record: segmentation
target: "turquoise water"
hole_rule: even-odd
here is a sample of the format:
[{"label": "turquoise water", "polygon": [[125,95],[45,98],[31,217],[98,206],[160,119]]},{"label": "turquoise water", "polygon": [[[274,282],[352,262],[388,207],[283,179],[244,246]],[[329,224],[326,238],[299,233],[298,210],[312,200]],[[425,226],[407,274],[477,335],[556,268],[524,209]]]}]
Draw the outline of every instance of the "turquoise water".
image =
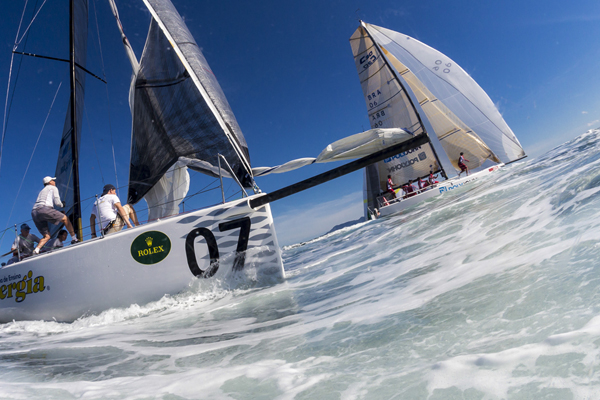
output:
[{"label": "turquoise water", "polygon": [[356,225],[300,245],[283,248],[287,281],[274,285],[197,281],[184,293],[151,304],[111,310],[67,324],[48,322],[16,322],[0,325],[0,399],[595,399],[600,398],[600,240],[600,131],[591,131],[537,159],[513,164],[473,186],[436,198],[404,214]]}]

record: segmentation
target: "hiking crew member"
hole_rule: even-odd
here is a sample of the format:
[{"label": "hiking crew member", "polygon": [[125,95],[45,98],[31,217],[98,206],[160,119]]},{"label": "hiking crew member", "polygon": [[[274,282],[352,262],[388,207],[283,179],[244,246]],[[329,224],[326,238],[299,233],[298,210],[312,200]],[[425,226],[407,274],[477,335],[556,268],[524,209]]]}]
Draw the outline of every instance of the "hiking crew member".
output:
[{"label": "hiking crew member", "polygon": [[391,178],[391,175],[388,175],[387,186],[387,192],[392,194],[392,199],[394,199],[396,198],[396,194],[393,188],[393,184],[394,185]]},{"label": "hiking crew member", "polygon": [[78,242],[72,225],[66,215],[54,209],[54,207],[63,207],[55,181],[55,177],[47,176],[43,179],[44,187],[40,192],[32,211],[32,217],[35,224],[40,233],[43,237],[39,242],[33,253],[38,255],[40,250],[47,241],[51,239],[48,226],[48,221],[55,225],[62,223],[69,232],[71,236],[73,244]]},{"label": "hiking crew member", "polygon": [[64,241],[66,241],[67,237],[67,231],[63,229],[61,229],[58,234],[56,238],[52,239],[45,244],[41,251],[44,252],[61,248],[64,246]]},{"label": "hiking crew member", "polygon": [[125,224],[129,228],[133,228],[130,218],[136,226],[139,225],[136,213],[132,206],[127,204],[122,207],[120,200],[116,194],[116,189],[111,183],[104,186],[102,196],[98,199],[97,204],[94,204],[90,218],[91,237],[96,238],[96,217],[100,222],[101,228],[105,234],[113,233],[121,230]]},{"label": "hiking crew member", "polygon": [[461,170],[458,174],[459,178],[461,174],[466,171],[466,176],[470,175],[469,174],[469,171],[467,165],[466,167],[465,161],[467,162],[471,162],[463,157],[463,152],[461,152],[460,155],[458,162],[458,166],[462,169]]},{"label": "hiking crew member", "polygon": [[440,183],[436,180],[437,176],[436,174],[435,176],[431,170],[429,176],[428,181],[430,186],[431,186],[435,184]]},{"label": "hiking crew member", "polygon": [[21,225],[21,231],[20,235],[16,238],[11,248],[13,252],[13,257],[7,261],[7,265],[9,265],[18,261],[19,261],[19,252],[22,259],[28,257],[32,255],[34,251],[34,243],[39,243],[41,239],[30,233],[30,227],[25,223]]},{"label": "hiking crew member", "polygon": [[415,195],[416,195],[415,189],[413,185],[412,184],[413,180],[409,180],[407,184],[404,187],[403,185],[404,197],[411,197]]}]

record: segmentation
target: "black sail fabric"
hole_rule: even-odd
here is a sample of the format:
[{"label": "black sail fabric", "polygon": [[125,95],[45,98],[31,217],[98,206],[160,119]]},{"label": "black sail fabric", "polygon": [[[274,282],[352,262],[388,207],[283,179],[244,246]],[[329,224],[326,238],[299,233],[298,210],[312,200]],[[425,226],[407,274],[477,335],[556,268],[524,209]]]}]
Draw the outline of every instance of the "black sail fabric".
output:
[{"label": "black sail fabric", "polygon": [[[246,185],[251,177],[251,169],[246,141],[226,99],[213,73],[195,41],[178,13],[168,0],[146,0],[146,4],[153,15],[147,39],[133,87],[133,126],[128,203],[136,203],[153,187],[169,168],[181,157],[202,160],[214,166],[218,165],[218,153],[225,157],[240,181]],[[201,170],[199,170],[214,177],[214,169]]]},{"label": "black sail fabric", "polygon": [[[82,119],[84,106],[84,95],[85,79],[86,73],[82,68],[86,68],[88,27],[88,0],[76,0],[73,5],[74,7],[74,12],[72,17],[74,26],[74,53],[75,61],[78,66],[75,69],[75,98],[77,143],[80,144]],[[68,107],[61,140],[55,174],[57,187],[62,201],[64,205],[64,212],[73,223],[73,214],[75,210],[74,173],[73,169],[72,142],[71,137],[73,128],[71,116],[71,99]],[[51,225],[51,234],[54,235],[62,226]]]}]

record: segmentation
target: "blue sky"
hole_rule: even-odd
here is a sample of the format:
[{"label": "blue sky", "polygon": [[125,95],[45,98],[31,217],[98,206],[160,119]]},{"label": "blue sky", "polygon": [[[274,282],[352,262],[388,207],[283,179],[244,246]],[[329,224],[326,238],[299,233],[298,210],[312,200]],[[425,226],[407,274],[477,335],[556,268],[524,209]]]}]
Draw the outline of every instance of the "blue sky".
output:
[{"label": "blue sky", "polygon": [[[370,127],[348,40],[358,25],[358,19],[407,34],[443,52],[464,68],[487,92],[532,158],[600,124],[600,45],[600,3],[596,0],[570,1],[513,1],[491,2],[459,1],[295,1],[202,1],[174,0],[224,90],[248,143],[253,166],[273,166],[298,157],[316,156],[327,144]],[[0,229],[30,218],[30,210],[41,187],[42,176],[53,174],[68,97],[67,64],[30,58],[15,57],[12,82],[20,71],[15,94],[12,99],[0,172],[1,199]],[[130,70],[116,26],[105,0],[89,0],[92,21],[88,51],[88,70],[107,77],[108,86],[88,77],[86,91],[86,106],[81,153],[82,198],[88,198],[101,191],[102,184],[116,182],[111,149],[111,134],[115,147],[118,182],[121,187],[127,184],[131,122],[128,101]],[[271,204],[281,245],[309,239],[328,231],[333,225],[362,216],[362,172],[358,172]],[[19,50],[68,58],[67,0],[48,0]],[[0,92],[5,96],[11,53],[24,1],[2,2],[0,69]],[[150,18],[141,0],[117,1],[126,32],[139,58]],[[337,164],[325,164],[256,180],[263,191],[272,191],[332,168]],[[46,116],[47,121],[27,174],[23,176]],[[192,179],[198,179],[191,193],[203,186],[204,179],[193,173]],[[30,1],[25,19],[29,21],[34,2]],[[62,81],[51,113],[49,107]],[[89,208],[84,207],[84,222],[88,218]],[[10,239],[0,245],[8,249]],[[102,52],[96,36],[99,30]]]}]

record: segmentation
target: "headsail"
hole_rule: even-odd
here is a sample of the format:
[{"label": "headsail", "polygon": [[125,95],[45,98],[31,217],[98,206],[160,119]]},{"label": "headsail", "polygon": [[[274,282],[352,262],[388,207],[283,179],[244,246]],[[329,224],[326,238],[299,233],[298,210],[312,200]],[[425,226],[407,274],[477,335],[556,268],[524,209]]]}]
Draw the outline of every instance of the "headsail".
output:
[{"label": "headsail", "polygon": [[461,152],[464,152],[465,156],[469,161],[469,165],[471,169],[479,168],[487,158],[499,163],[500,161],[488,146],[459,118],[431,93],[423,83],[417,79],[415,75],[395,57],[382,46],[383,51],[390,62],[407,82],[431,125],[454,168],[459,172],[458,161]]},{"label": "headsail", "polygon": [[[73,129],[77,135],[75,142],[80,144],[81,128],[84,103],[85,72],[82,68],[86,67],[88,27],[88,0],[74,0],[71,14],[73,48],[72,53],[76,65],[72,79],[72,92],[75,96],[70,98],[68,110],[65,121],[58,156],[55,174],[56,178],[56,185],[59,191],[61,199],[64,205],[64,212],[72,222],[73,226],[77,229],[76,218],[80,218],[80,204],[76,204],[80,195],[76,192],[78,188],[76,165],[73,156],[79,149],[73,150]],[[61,227],[51,225],[51,233],[53,234]],[[75,118],[72,118],[72,109],[75,109]]]},{"label": "headsail", "polygon": [[169,0],[143,0],[153,16],[146,43],[132,90],[132,103],[133,125],[129,190],[128,201],[135,204],[148,192],[180,157],[198,159],[212,167],[200,171],[211,175],[217,163],[217,157],[220,153],[226,158],[241,182],[246,184],[252,175],[249,154],[245,138],[217,81],[194,39],[177,11]]}]

